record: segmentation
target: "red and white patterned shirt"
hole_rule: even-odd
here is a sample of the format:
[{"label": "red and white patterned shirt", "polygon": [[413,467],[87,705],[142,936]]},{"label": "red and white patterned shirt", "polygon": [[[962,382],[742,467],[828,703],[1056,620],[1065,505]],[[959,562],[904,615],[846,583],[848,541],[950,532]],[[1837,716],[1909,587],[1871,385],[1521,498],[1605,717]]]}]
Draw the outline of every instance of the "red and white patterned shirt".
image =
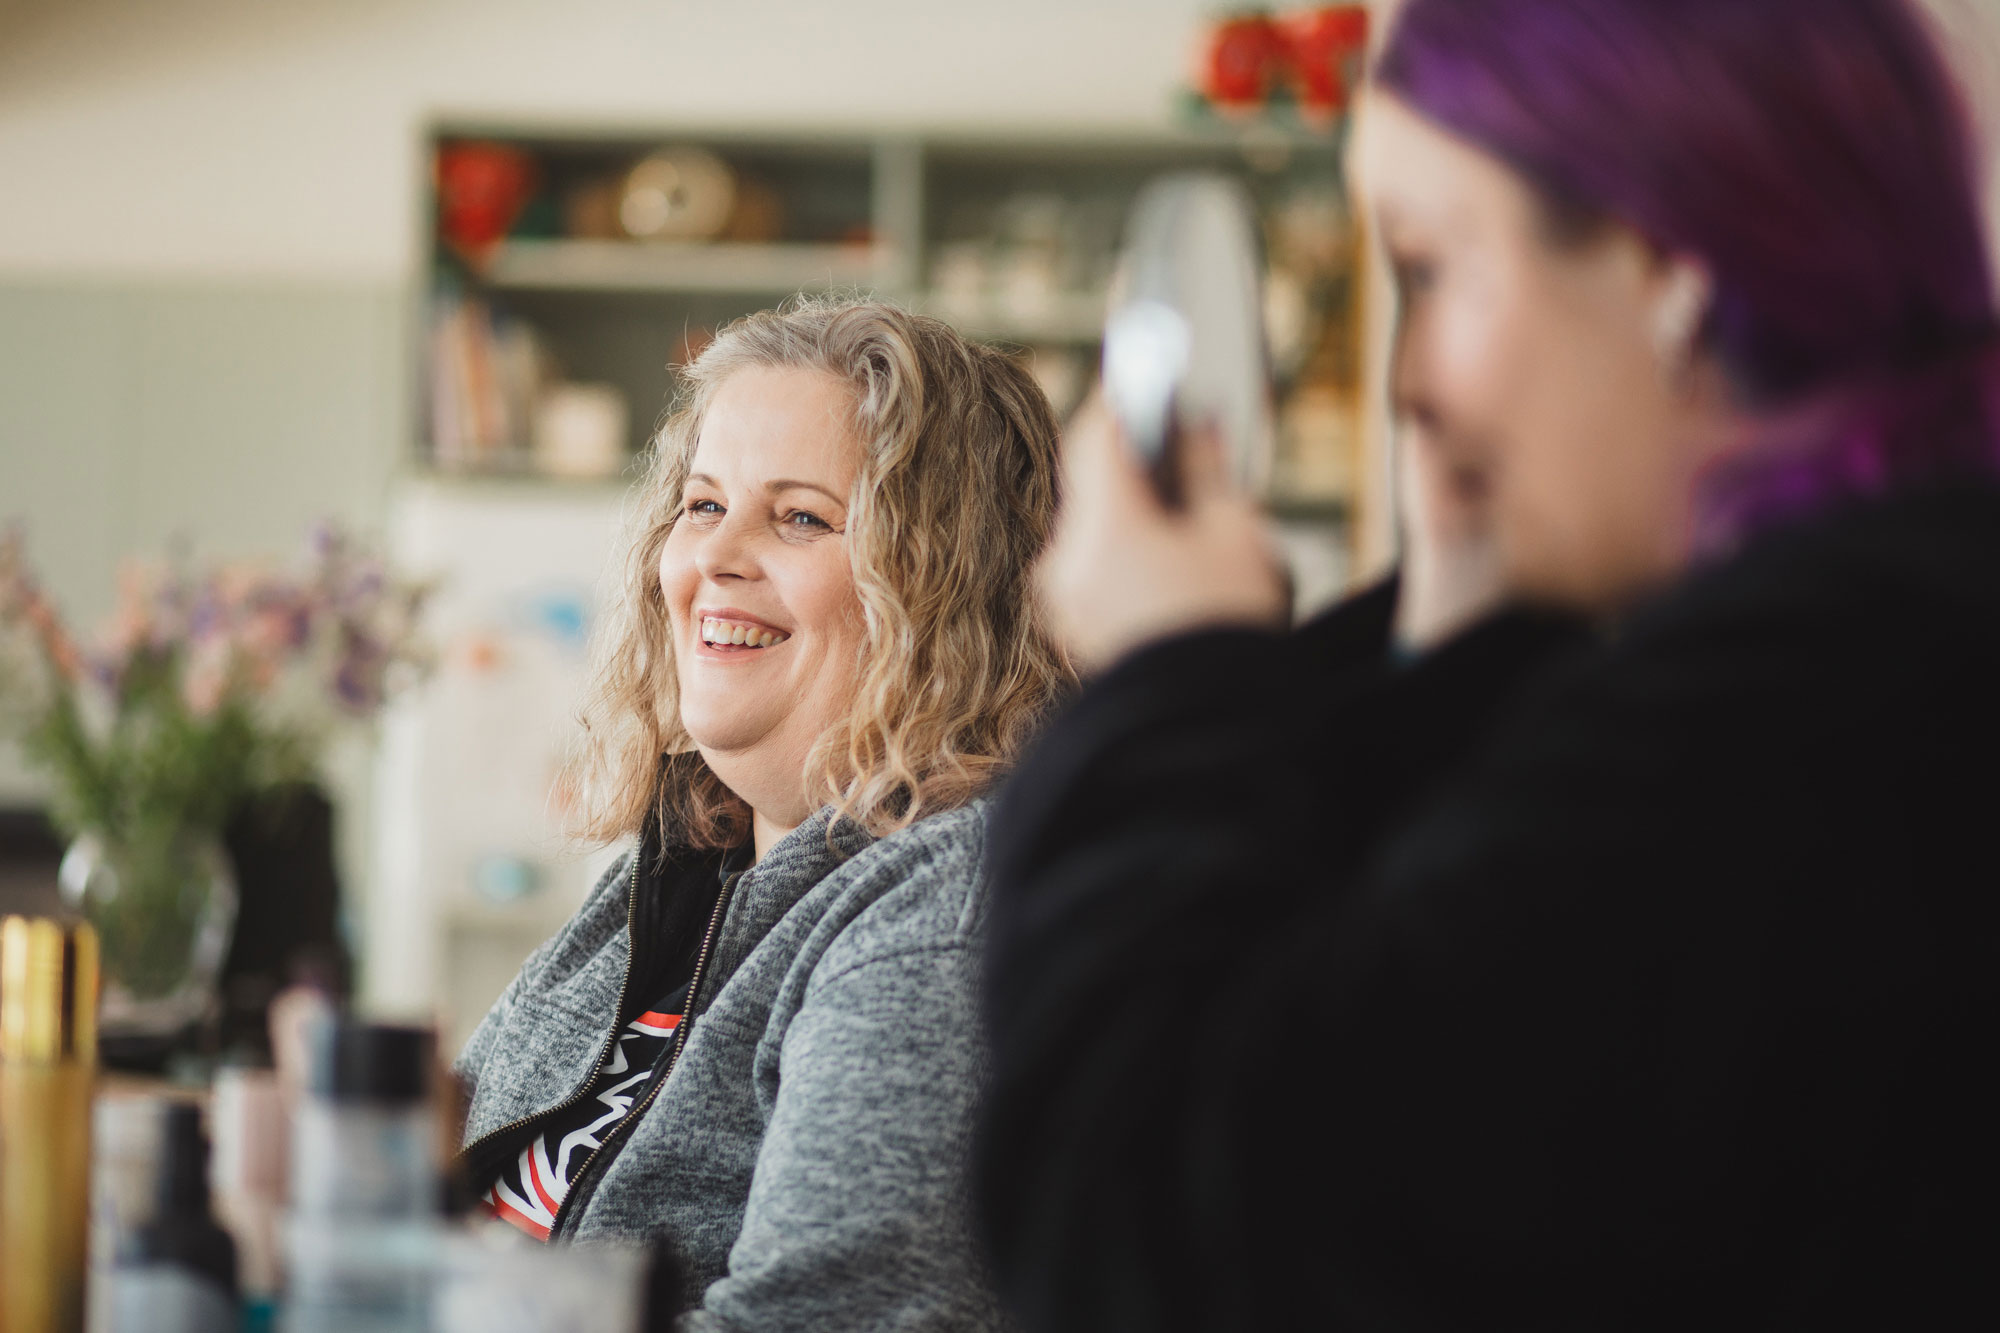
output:
[{"label": "red and white patterned shirt", "polygon": [[539,1240],[547,1240],[564,1199],[588,1160],[620,1122],[644,1101],[681,1024],[687,989],[685,984],[650,1009],[631,1020],[617,1038],[610,1058],[583,1098],[546,1116],[536,1136],[501,1173],[483,1200],[490,1212]]}]

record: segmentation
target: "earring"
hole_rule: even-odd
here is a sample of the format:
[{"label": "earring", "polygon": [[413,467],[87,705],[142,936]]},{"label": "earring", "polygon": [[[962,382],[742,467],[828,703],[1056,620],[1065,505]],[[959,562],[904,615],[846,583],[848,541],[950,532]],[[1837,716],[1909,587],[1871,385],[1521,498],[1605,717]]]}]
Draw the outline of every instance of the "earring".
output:
[{"label": "earring", "polygon": [[1707,302],[1707,283],[1705,277],[1693,267],[1679,266],[1673,273],[1653,312],[1651,337],[1663,377],[1672,385],[1683,381],[1693,360],[1694,345]]}]

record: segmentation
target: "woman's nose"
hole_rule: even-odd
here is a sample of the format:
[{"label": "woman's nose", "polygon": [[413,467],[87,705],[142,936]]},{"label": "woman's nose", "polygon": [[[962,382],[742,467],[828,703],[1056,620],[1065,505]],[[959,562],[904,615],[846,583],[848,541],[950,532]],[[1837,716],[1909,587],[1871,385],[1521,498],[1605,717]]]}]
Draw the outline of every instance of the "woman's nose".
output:
[{"label": "woman's nose", "polygon": [[1422,420],[1431,415],[1429,376],[1421,331],[1411,316],[1405,315],[1399,318],[1392,335],[1389,371],[1389,391],[1391,411],[1394,418],[1401,421]]},{"label": "woman's nose", "polygon": [[1440,386],[1432,360],[1433,354],[1426,332],[1420,327],[1406,324],[1399,328],[1392,346],[1389,373],[1390,416],[1400,437],[1414,447],[1418,439],[1426,435],[1435,436],[1445,428],[1445,403],[1440,396]]},{"label": "woman's nose", "polygon": [[725,514],[722,522],[706,532],[695,550],[695,567],[703,578],[714,581],[757,577],[759,572],[754,525],[732,513]]}]

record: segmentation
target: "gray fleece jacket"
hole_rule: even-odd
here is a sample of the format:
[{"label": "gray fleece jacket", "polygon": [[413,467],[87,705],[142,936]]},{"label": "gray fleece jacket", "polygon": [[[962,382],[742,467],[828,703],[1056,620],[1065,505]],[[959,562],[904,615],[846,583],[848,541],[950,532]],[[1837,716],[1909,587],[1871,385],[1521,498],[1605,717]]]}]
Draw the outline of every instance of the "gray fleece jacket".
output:
[{"label": "gray fleece jacket", "polygon": [[[982,872],[984,802],[925,819],[878,842],[843,821],[828,848],[826,810],[800,826],[734,881],[676,1065],[608,1165],[578,1180],[556,1234],[563,1239],[667,1237],[690,1276],[684,1330],[985,1330],[1005,1327],[976,1245],[967,1193],[974,1105],[987,1066],[978,1017],[976,972],[987,902]],[[467,1144],[559,1104],[589,1081],[608,1042],[629,957],[630,853],[609,871],[568,926],[533,954],[475,1032],[455,1066],[470,1092]]]}]

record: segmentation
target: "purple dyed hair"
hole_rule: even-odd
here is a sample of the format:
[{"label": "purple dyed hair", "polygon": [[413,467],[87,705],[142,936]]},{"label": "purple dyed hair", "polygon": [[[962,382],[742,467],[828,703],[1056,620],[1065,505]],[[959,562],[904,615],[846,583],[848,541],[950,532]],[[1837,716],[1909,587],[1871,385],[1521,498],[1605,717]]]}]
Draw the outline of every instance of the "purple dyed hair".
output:
[{"label": "purple dyed hair", "polygon": [[1702,343],[1724,369],[1742,405],[1768,423],[1761,446],[1716,472],[1704,498],[1710,535],[1725,536],[1900,482],[2000,466],[2000,352],[1969,117],[1923,22],[1905,0],[1406,0],[1375,69],[1376,83],[1421,114],[1507,163],[1539,190],[1556,216],[1597,215],[1627,223],[1662,248],[1706,263],[1715,285]]}]

